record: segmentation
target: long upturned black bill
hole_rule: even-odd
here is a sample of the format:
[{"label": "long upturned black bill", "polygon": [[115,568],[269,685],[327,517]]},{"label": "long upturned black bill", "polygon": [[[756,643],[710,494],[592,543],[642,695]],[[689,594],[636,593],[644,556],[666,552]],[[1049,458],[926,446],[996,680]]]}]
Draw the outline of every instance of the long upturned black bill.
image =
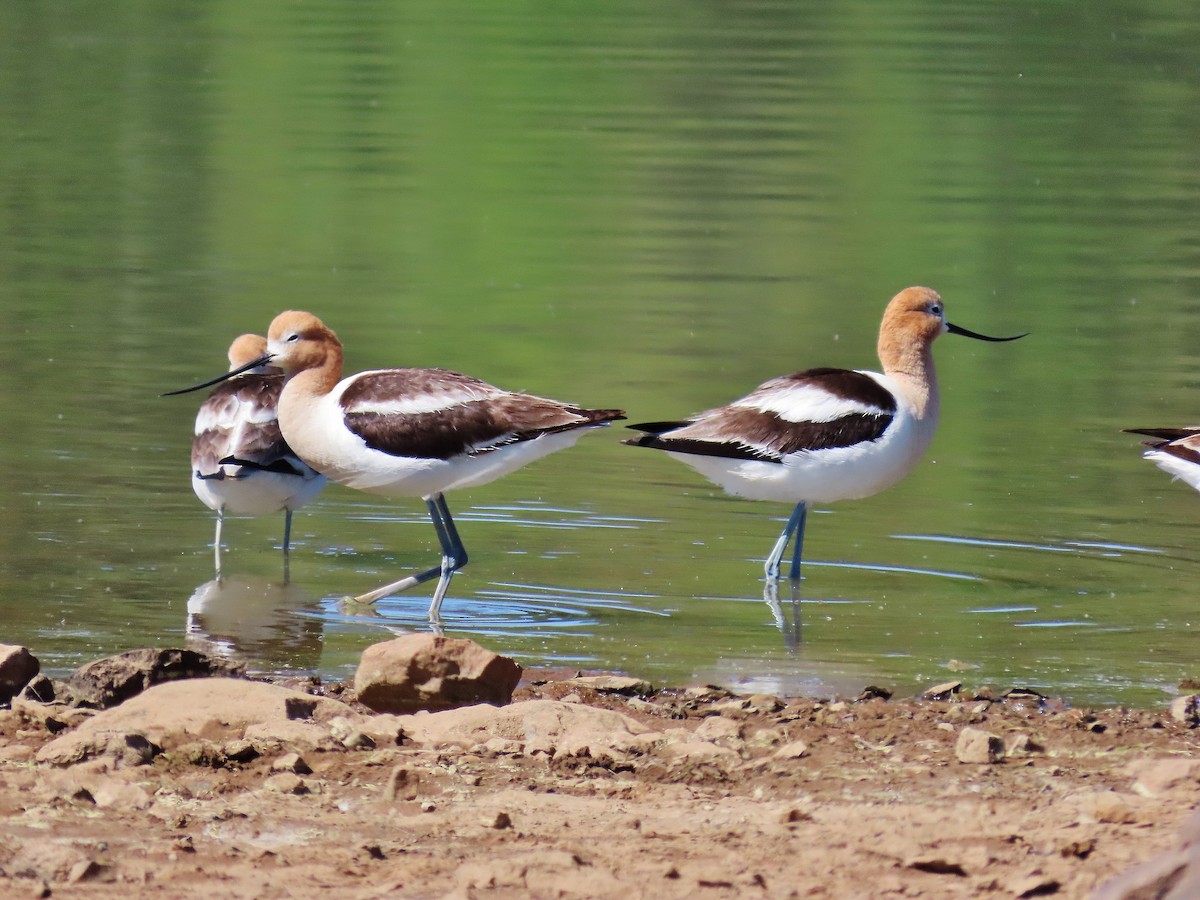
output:
[{"label": "long upturned black bill", "polygon": [[235,369],[229,371],[217,377],[196,385],[183,389],[163,393],[159,396],[173,396],[192,392],[213,386],[252,369],[268,364],[272,358],[272,354],[267,353]]},{"label": "long upturned black bill", "polygon": [[947,322],[947,332],[983,341],[996,342],[1006,342],[1016,340],[1026,336],[1030,333],[1024,333],[1009,337],[993,337],[974,332]]}]

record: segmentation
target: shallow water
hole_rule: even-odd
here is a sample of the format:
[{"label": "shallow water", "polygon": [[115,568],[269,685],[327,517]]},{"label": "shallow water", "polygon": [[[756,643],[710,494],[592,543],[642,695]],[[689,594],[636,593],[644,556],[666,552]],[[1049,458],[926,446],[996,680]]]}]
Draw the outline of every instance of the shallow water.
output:
[{"label": "shallow water", "polygon": [[1139,459],[1138,440],[1121,427],[1194,423],[1200,267],[1195,201],[1200,183],[1196,21],[1183,4],[901,4],[564,5],[549,9],[304,2],[273,10],[214,5],[181,16],[135,0],[115,12],[13,3],[0,14],[12,51],[0,57],[0,320],[1,324],[0,641],[29,644],[53,672],[128,647],[206,640],[259,668],[347,675],[363,646],[395,630],[425,626],[427,588],[357,611],[336,600],[431,563],[437,544],[420,502],[388,502],[334,487],[298,515],[288,585],[282,588],[281,517],[227,522],[226,581],[212,585],[212,519],[188,489],[187,450],[196,399],[156,396],[220,371],[227,342],[286,308],[312,309],[340,333],[350,371],[386,365],[441,365],[517,388],[597,406],[624,406],[635,421],[675,417],[735,398],[768,377],[818,364],[875,368],[874,337],[885,301],[908,283],[930,284],[944,295],[952,322],[990,333],[1034,332],[1016,345],[938,341],[944,416],[929,456],[904,483],[874,498],[819,508],[808,520],[806,580],[765,603],[760,564],[789,510],[727,497],[675,461],[620,445],[614,428],[497,483],[449,497],[472,558],[444,606],[446,633],[471,635],[533,664],[625,669],[659,681],[710,680],[779,691],[855,690],[874,682],[909,693],[934,680],[1031,687],[1088,703],[1157,703],[1195,667],[1198,496]]}]

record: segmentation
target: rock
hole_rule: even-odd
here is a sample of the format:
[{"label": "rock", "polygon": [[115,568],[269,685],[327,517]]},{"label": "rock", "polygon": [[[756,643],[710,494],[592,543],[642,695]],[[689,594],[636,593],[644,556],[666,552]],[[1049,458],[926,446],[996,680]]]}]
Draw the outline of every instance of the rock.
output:
[{"label": "rock", "polygon": [[886,701],[891,699],[893,692],[885,688],[874,685],[867,685],[855,699],[855,702],[866,702],[871,700],[878,699]]},{"label": "rock", "polygon": [[262,744],[271,742],[305,750],[333,751],[342,747],[332,736],[326,726],[309,721],[295,721],[286,719],[282,721],[270,720],[245,726],[244,737],[248,740]]},{"label": "rock", "polygon": [[377,747],[394,747],[401,746],[409,742],[409,737],[405,733],[402,724],[404,717],[391,714],[379,714],[364,717],[358,720],[358,729],[366,736],[373,740]]},{"label": "rock", "polygon": [[5,872],[10,876],[20,878],[36,878],[51,882],[64,882],[75,869],[91,860],[83,850],[68,843],[64,843],[52,838],[26,840],[5,866]]},{"label": "rock", "polygon": [[307,763],[298,753],[293,752],[283,755],[272,762],[271,767],[272,771],[279,772],[288,772],[299,775],[312,774],[312,769]]},{"label": "rock", "polygon": [[376,742],[371,736],[360,730],[357,723],[345,716],[334,718],[327,723],[332,738],[347,749],[354,749],[371,750],[376,748]]},{"label": "rock", "polygon": [[285,713],[287,718],[293,720],[303,720],[313,718],[317,705],[317,699],[308,695],[302,695],[287,698],[285,702]]},{"label": "rock", "polygon": [[746,698],[749,710],[759,714],[770,714],[775,713],[784,708],[785,704],[780,698],[774,695],[766,694],[753,694]]},{"label": "rock", "polygon": [[20,696],[13,698],[11,702],[13,711],[19,714],[26,721],[38,723],[52,734],[56,734],[78,724],[93,715],[93,711],[56,703],[52,704],[27,699],[23,691]]},{"label": "rock", "polygon": [[25,700],[43,703],[52,703],[56,698],[56,692],[55,683],[42,673],[32,678],[20,692],[20,698]]},{"label": "rock", "polygon": [[502,738],[492,738],[484,743],[473,748],[474,752],[486,758],[496,758],[500,756],[515,756],[522,753],[524,745],[519,742]]},{"label": "rock", "polygon": [[129,770],[88,770],[84,766],[64,770],[46,769],[40,771],[37,790],[39,798],[50,801],[65,800],[73,804],[92,805],[101,808],[124,810],[146,810],[155,802],[143,785],[142,776]]},{"label": "rock", "polygon": [[550,700],[527,700],[499,708],[481,705],[437,712],[422,712],[397,718],[406,734],[418,743],[431,745],[450,744],[467,747],[483,744],[494,737],[522,743],[527,753],[543,752],[556,757],[585,757],[598,759],[648,751],[663,735],[618,712]]},{"label": "rock", "polygon": [[514,661],[491,652],[472,641],[427,634],[411,634],[368,647],[362,655],[355,679],[355,688],[359,701],[377,712],[404,713],[420,710],[441,710],[479,703],[508,704],[523,671]]},{"label": "rock", "polygon": [[1109,790],[1097,790],[1077,795],[1067,801],[1079,809],[1081,822],[1086,823],[1096,822],[1108,824],[1121,824],[1130,825],[1137,824],[1140,819],[1139,808],[1146,802],[1133,794],[1124,794]]},{"label": "rock", "polygon": [[260,755],[259,751],[252,742],[243,738],[228,742],[220,750],[225,760],[237,763],[246,763],[255,759]]},{"label": "rock", "polygon": [[134,766],[147,764],[162,752],[162,748],[139,732],[128,732],[116,735],[106,742],[105,751],[106,755],[115,757],[118,766]]},{"label": "rock", "polygon": [[151,806],[153,799],[143,788],[136,784],[122,782],[109,778],[101,782],[90,791],[96,807],[129,810],[144,810]]},{"label": "rock", "polygon": [[1173,719],[1194,728],[1200,723],[1200,695],[1190,694],[1175,699],[1170,706],[1170,714]]},{"label": "rock", "polygon": [[789,760],[802,758],[808,754],[808,745],[803,741],[798,740],[786,744],[778,749],[773,755],[774,758],[780,760]]},{"label": "rock", "polygon": [[297,795],[309,793],[309,789],[303,779],[292,773],[285,772],[272,775],[265,779],[263,787],[267,790],[278,793]]},{"label": "rock", "polygon": [[1074,857],[1080,859],[1086,859],[1096,850],[1097,842],[1095,836],[1090,836],[1072,840],[1068,840],[1060,845],[1058,851],[1060,855],[1066,858]]},{"label": "rock", "polygon": [[1042,709],[1047,706],[1049,698],[1034,689],[1015,687],[1001,695],[1001,700],[1012,709],[1023,709],[1032,711]]},{"label": "rock", "polygon": [[912,857],[905,861],[904,865],[909,868],[934,874],[954,875],[964,877],[968,874],[966,870],[960,862],[935,854],[925,854]]},{"label": "rock", "polygon": [[1004,743],[1000,737],[976,728],[966,727],[960,731],[954,752],[960,762],[972,764],[987,764],[1001,762],[1005,756]]},{"label": "rock", "polygon": [[384,800],[391,803],[397,799],[412,800],[418,795],[420,778],[419,773],[399,764],[391,771],[384,793]]},{"label": "rock", "polygon": [[103,869],[99,864],[92,860],[80,860],[70,871],[66,879],[67,884],[73,885],[79,882],[96,878],[102,873]]},{"label": "rock", "polygon": [[1008,756],[1030,756],[1044,752],[1044,747],[1027,734],[1021,733],[1010,736],[1005,750]]},{"label": "rock", "polygon": [[115,706],[141,693],[155,684],[183,679],[219,676],[236,677],[242,674],[243,666],[185,649],[139,649],[98,660],[76,670],[66,683],[77,705],[103,709]]},{"label": "rock", "polygon": [[729,745],[741,740],[744,728],[743,723],[719,716],[705,718],[693,734],[693,739]]},{"label": "rock", "polygon": [[599,676],[579,676],[566,680],[564,684],[584,687],[588,687],[600,693],[612,693],[630,696],[645,696],[654,692],[651,684],[645,680],[631,677],[612,675],[601,675]]},{"label": "rock", "polygon": [[922,694],[922,698],[930,700],[949,700],[960,691],[962,684],[960,681],[952,681],[927,688]]},{"label": "rock", "polygon": [[1013,897],[1024,898],[1043,896],[1058,893],[1061,886],[1060,882],[1055,878],[1038,873],[1014,879],[1007,887]]},{"label": "rock", "polygon": [[[186,680],[157,685],[117,707],[97,713],[73,731],[60,736],[44,746],[37,754],[38,761],[62,765],[69,765],[91,757],[119,752],[124,756],[135,749],[130,743],[134,736],[147,745],[171,749],[200,739],[218,741],[256,738],[248,732],[254,727],[271,736],[292,726],[314,732],[318,739],[328,741],[328,730],[316,724],[287,721],[284,701],[290,697],[305,696],[289,689],[251,681],[208,677],[202,680]],[[348,713],[348,707],[336,700],[318,697],[318,712],[331,718]]]},{"label": "rock", "polygon": [[782,824],[789,825],[794,825],[803,822],[811,822],[816,820],[810,811],[796,807],[788,808],[781,816],[780,820]]},{"label": "rock", "polygon": [[486,816],[482,820],[484,827],[499,830],[511,829],[513,825],[510,815],[507,812],[501,811],[494,815]]},{"label": "rock", "polygon": [[712,762],[722,767],[740,762],[740,756],[733,749],[706,742],[685,741],[666,745],[663,749],[664,755],[676,762],[700,764]]},{"label": "rock", "polygon": [[27,648],[18,645],[0,644],[0,704],[6,703],[19,693],[40,672],[40,664],[37,658],[33,656]]},{"label": "rock", "polygon": [[362,854],[369,860],[383,860],[387,858],[382,848],[379,844],[371,843],[362,845],[361,850]]}]

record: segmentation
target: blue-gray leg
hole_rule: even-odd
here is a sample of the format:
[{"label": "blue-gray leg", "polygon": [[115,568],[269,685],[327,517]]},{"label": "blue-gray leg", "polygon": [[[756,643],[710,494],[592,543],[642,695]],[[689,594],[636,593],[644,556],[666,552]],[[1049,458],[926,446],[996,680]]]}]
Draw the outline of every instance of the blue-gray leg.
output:
[{"label": "blue-gray leg", "polygon": [[806,503],[800,502],[792,515],[800,514],[794,530],[793,543],[793,556],[790,576],[793,581],[798,581],[800,577],[800,568],[805,531],[806,527],[807,509]]},{"label": "blue-gray leg", "polygon": [[216,521],[214,541],[215,574],[218,579],[222,576],[221,544],[222,538],[224,512],[222,507],[216,511]]},{"label": "blue-gray leg", "polygon": [[807,510],[806,503],[802,501],[797,504],[766,561],[764,566],[766,578],[773,581],[778,579],[780,562],[790,540],[795,537],[791,576],[794,581],[800,578],[800,564]]},{"label": "blue-gray leg", "polygon": [[425,499],[442,551],[442,560],[440,564],[425,571],[404,578],[351,599],[356,602],[372,603],[383,597],[403,591],[438,577],[429,612],[431,621],[437,621],[440,607],[453,573],[467,564],[467,556],[443,496],[438,494]]},{"label": "blue-gray leg", "polygon": [[430,622],[439,622],[440,607],[454,572],[466,565],[468,557],[443,495],[439,493],[427,501],[432,519],[442,545],[443,555],[439,580],[434,592],[429,611]]},{"label": "blue-gray leg", "polygon": [[292,519],[293,511],[290,509],[285,509],[285,526],[283,538],[283,552],[286,558],[290,551],[290,539],[292,524]]}]

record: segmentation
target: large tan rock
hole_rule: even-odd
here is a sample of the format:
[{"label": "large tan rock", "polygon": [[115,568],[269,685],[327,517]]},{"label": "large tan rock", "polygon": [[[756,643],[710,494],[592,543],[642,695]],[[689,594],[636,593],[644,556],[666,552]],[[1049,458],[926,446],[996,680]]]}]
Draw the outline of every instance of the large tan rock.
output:
[{"label": "large tan rock", "polygon": [[65,765],[110,752],[126,757],[131,736],[138,736],[166,750],[201,739],[216,741],[243,737],[248,729],[258,726],[264,734],[270,734],[274,725],[283,733],[294,723],[289,721],[288,701],[302,699],[312,711],[314,720],[323,720],[346,714],[348,708],[337,700],[314,697],[282,687],[237,679],[207,678],[171,682],[152,687],[117,707],[98,713],[74,730],[45,745],[37,755],[38,761]]},{"label": "large tan rock", "polygon": [[497,655],[471,640],[450,638],[429,634],[411,634],[368,647],[361,657],[354,684],[359,701],[379,713],[406,713],[422,710],[439,710],[481,703],[503,705],[509,702],[521,675],[521,667],[511,659]]},{"label": "large tan rock", "polygon": [[543,699],[519,702],[501,708],[479,705],[437,712],[423,712],[394,718],[407,738],[427,745],[456,745],[464,748],[499,740],[529,754],[541,752],[554,757],[604,758],[649,751],[664,736],[619,712],[559,701]]}]

